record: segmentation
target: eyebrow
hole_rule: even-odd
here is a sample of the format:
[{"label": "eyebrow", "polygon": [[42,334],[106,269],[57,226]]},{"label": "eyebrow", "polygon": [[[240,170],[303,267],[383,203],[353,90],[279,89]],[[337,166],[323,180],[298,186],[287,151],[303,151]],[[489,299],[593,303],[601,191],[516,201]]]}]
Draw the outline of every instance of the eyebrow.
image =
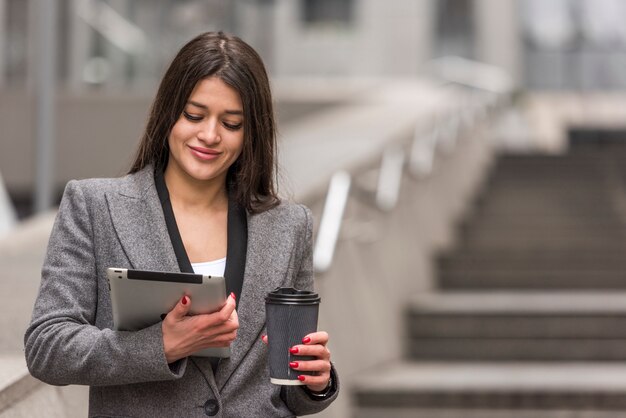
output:
[{"label": "eyebrow", "polygon": [[[188,103],[196,107],[208,110],[207,106],[197,102],[189,100]],[[226,110],[224,113],[232,115],[243,115],[243,111],[241,110]]]}]

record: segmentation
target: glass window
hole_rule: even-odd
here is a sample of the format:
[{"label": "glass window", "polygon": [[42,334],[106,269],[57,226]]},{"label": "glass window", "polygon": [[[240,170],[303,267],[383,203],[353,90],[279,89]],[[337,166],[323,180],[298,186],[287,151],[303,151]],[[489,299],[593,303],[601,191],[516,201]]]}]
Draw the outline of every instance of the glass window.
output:
[{"label": "glass window", "polygon": [[437,7],[436,18],[437,25],[436,30],[436,41],[435,50],[436,56],[458,56],[470,59],[474,57],[474,39],[473,16],[474,2],[467,0],[438,0],[435,2]]},{"label": "glass window", "polygon": [[325,25],[343,25],[351,23],[353,16],[353,0],[302,0],[302,19],[306,24],[316,25],[320,24]]}]

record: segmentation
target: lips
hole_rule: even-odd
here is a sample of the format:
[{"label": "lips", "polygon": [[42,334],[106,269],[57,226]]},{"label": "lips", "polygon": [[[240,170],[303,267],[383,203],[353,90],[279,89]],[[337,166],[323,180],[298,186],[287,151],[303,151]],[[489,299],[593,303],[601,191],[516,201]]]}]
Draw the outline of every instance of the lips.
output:
[{"label": "lips", "polygon": [[199,147],[189,146],[190,149],[192,153],[193,154],[197,157],[203,160],[211,160],[217,158],[221,153],[221,152],[214,150],[201,147]]}]

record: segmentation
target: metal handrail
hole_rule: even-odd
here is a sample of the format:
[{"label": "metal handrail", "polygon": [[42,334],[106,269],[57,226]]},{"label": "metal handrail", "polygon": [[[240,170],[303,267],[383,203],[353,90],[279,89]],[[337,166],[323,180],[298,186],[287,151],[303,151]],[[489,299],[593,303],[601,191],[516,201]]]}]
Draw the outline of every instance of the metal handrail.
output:
[{"label": "metal handrail", "polygon": [[[460,131],[464,123],[469,130],[475,126],[477,120],[488,116],[488,107],[496,107],[499,103],[496,100],[470,106],[465,111],[473,114],[454,114],[444,121],[438,121],[432,131],[425,136],[421,135],[416,127],[414,136],[410,146],[408,162],[404,148],[400,146],[394,146],[385,150],[382,157],[375,197],[375,202],[378,208],[386,212],[391,211],[397,205],[404,168],[407,164],[409,173],[418,178],[427,176],[432,173],[437,149],[441,147],[444,152],[449,153],[454,149],[460,136]],[[321,219],[314,250],[313,259],[314,268],[317,273],[322,273],[330,269],[339,237],[344,214],[351,187],[351,175],[345,171],[340,171],[335,173],[331,179]]]},{"label": "metal handrail", "polygon": [[0,237],[4,235],[10,231],[16,225],[17,221],[17,217],[15,209],[10,199],[5,187],[3,179],[0,173]]},{"label": "metal handrail", "polygon": [[317,235],[317,239],[313,255],[313,261],[314,269],[318,272],[326,271],[332,263],[333,258],[340,231],[346,204],[348,199],[351,183],[351,175],[346,171],[338,171],[332,176],[329,187]]}]

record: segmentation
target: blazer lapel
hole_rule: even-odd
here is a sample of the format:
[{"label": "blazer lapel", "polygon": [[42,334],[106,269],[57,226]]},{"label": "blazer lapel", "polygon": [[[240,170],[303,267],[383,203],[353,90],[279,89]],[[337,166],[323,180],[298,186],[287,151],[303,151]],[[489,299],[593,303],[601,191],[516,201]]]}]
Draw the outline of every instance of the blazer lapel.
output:
[{"label": "blazer lapel", "polygon": [[246,211],[235,202],[234,199],[229,198],[228,216],[227,225],[227,255],[224,275],[227,282],[227,294],[233,291],[238,298],[237,305],[238,306],[242,291],[246,262],[248,238],[248,232],[247,215]]},{"label": "blazer lapel", "polygon": [[[260,214],[248,216],[248,239],[244,278],[239,307],[237,311],[240,325],[235,342],[231,345],[231,357],[220,362],[215,378],[219,390],[223,388],[234,371],[240,366],[243,359],[255,344],[264,344],[260,341],[261,333],[265,325],[265,297],[268,292],[282,285],[287,280],[293,269],[293,252],[281,252],[280,249],[287,248],[295,249],[294,243],[285,242],[284,235],[280,234],[281,226],[271,221],[272,216],[267,212]],[[280,243],[280,248],[275,244]]]},{"label": "blazer lapel", "polygon": [[122,184],[118,191],[107,193],[106,198],[112,222],[121,244],[131,265],[130,267],[136,269],[166,271],[180,271],[168,233],[159,199],[154,184],[153,170],[152,166],[148,166],[134,174],[129,175],[122,179]]}]

